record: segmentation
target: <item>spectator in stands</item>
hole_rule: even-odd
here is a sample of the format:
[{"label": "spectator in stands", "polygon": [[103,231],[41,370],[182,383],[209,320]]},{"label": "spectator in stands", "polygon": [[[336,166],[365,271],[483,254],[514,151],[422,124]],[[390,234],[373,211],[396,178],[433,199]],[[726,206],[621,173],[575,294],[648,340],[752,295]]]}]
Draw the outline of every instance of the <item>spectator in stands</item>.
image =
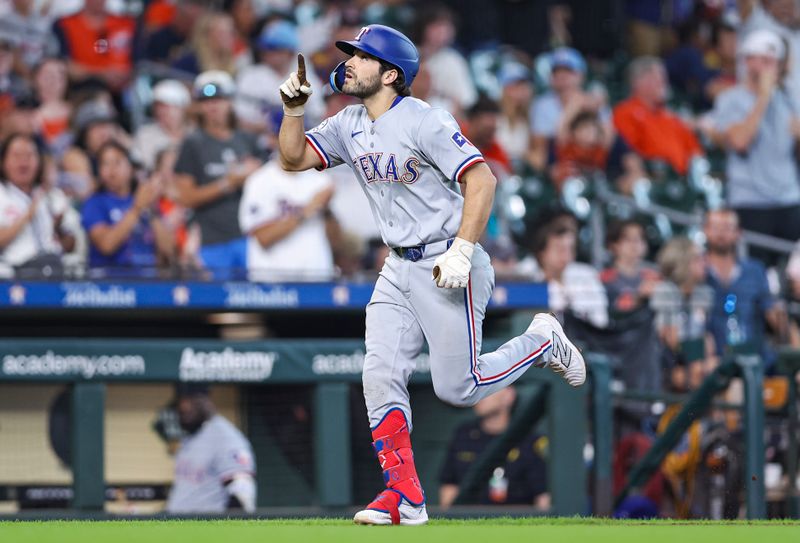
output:
[{"label": "spectator in stands", "polygon": [[223,0],[222,11],[230,14],[233,19],[237,37],[237,42],[245,46],[256,39],[258,36],[260,21],[257,14],[253,0]]},{"label": "spectator in stands", "polygon": [[182,440],[175,458],[175,478],[166,507],[167,513],[221,513],[233,509],[242,509],[251,514],[256,508],[255,460],[252,447],[247,438],[229,421],[217,412],[211,399],[207,384],[178,384],[176,392],[176,403],[179,421],[186,435]]},{"label": "spectator in stands", "polygon": [[313,172],[285,172],[278,161],[272,160],[249,176],[245,184],[239,210],[239,226],[247,236],[247,263],[250,280],[262,282],[296,280],[324,281],[333,279],[333,261],[329,234],[335,234],[336,224],[327,224],[335,221],[328,208],[334,190],[332,178],[325,173]]},{"label": "spectator in stands", "polygon": [[174,240],[160,218],[157,205],[163,190],[159,179],[153,178],[137,183],[135,169],[126,147],[112,140],[102,145],[98,153],[100,189],[85,202],[82,208],[83,225],[89,237],[89,266],[96,268],[135,268],[137,273],[149,274],[158,264],[168,264],[173,261],[174,249]]},{"label": "spectator in stands", "polygon": [[[283,115],[282,103],[279,93],[274,92],[297,66],[297,53],[299,46],[296,26],[288,21],[279,20],[268,24],[261,33],[256,42],[259,63],[243,68],[237,78],[237,96],[234,106],[241,128],[256,133],[268,132],[276,135]],[[310,126],[314,126],[322,120],[325,109],[322,92],[315,92],[310,96],[306,106],[306,123]],[[313,89],[323,89],[310,62],[306,59],[307,70],[306,76]]]},{"label": "spectator in stands", "polygon": [[153,32],[147,39],[144,48],[144,59],[170,65],[186,54],[190,46],[189,39],[197,21],[206,12],[208,0],[182,0],[176,3],[174,16],[169,24]]},{"label": "spectator in stands", "polygon": [[635,220],[612,222],[608,226],[606,236],[606,245],[613,257],[612,266],[604,270],[600,276],[608,296],[610,309],[619,314],[629,313],[643,307],[648,307],[650,298],[656,285],[660,279],[659,272],[645,264],[643,260],[647,252],[647,244],[643,226]]},{"label": "spectator in stands", "polygon": [[[543,171],[549,163],[551,147],[558,135],[560,127],[569,125],[572,118],[582,111],[591,111],[597,113],[604,125],[609,122],[610,113],[607,107],[607,98],[604,93],[594,92],[585,92],[583,88],[586,66],[584,59],[575,49],[561,46],[550,54],[551,77],[550,82],[550,90],[535,99],[531,112],[531,128],[533,136],[531,156],[535,170]],[[605,132],[611,134],[610,130]]]},{"label": "spectator in stands", "polygon": [[529,121],[530,107],[533,97],[533,88],[530,71],[524,65],[514,62],[503,67],[498,76],[498,80],[503,89],[500,101],[501,113],[497,123],[497,140],[501,147],[506,150],[510,159],[518,167],[531,161],[532,138]]},{"label": "spectator in stands", "polygon": [[717,364],[716,350],[713,337],[707,331],[715,293],[705,282],[705,265],[702,250],[688,238],[681,237],[670,240],[659,252],[658,263],[663,279],[655,286],[649,303],[655,314],[655,322],[660,339],[670,353],[668,368],[671,388],[679,392],[696,389],[705,377]]},{"label": "spectator in stands", "polygon": [[71,196],[81,200],[85,199],[97,186],[95,179],[98,169],[98,152],[103,145],[112,140],[119,141],[127,143],[129,139],[117,122],[116,112],[110,104],[110,100],[101,96],[84,103],[78,107],[72,119],[73,129],[75,136],[75,144],[65,152],[62,159],[63,179],[64,190]]},{"label": "spectator in stands", "polygon": [[236,44],[236,36],[232,18],[227,13],[217,12],[209,12],[202,16],[197,22],[192,32],[191,49],[182,56],[172,63],[172,67],[192,75],[197,75],[204,71],[217,70],[222,71],[234,76],[238,69],[249,63],[249,59],[244,57],[237,57]]},{"label": "spectator in stands", "polygon": [[0,115],[3,115],[13,110],[20,100],[24,98],[29,90],[28,86],[25,80],[18,75],[14,70],[14,52],[18,46],[10,38],[0,35]]},{"label": "spectator in stands", "polygon": [[[443,508],[449,508],[459,494],[461,485],[466,475],[492,442],[508,430],[517,396],[515,387],[509,386],[483,399],[474,406],[473,410],[477,418],[460,425],[453,434],[443,463],[440,475],[439,504]],[[481,482],[476,496],[466,496],[468,503],[532,505],[540,509],[548,509],[551,503],[547,485],[546,436],[539,436],[535,430],[530,430],[506,455],[499,465],[495,467],[490,478]]]},{"label": "spectator in stands", "polygon": [[213,269],[217,277],[227,277],[233,269],[240,273],[247,269],[247,244],[237,222],[242,187],[248,176],[261,166],[262,161],[258,158],[262,153],[254,137],[236,129],[231,100],[235,93],[235,82],[225,71],[208,71],[197,77],[194,84],[193,93],[200,112],[199,128],[188,136],[180,149],[175,169],[180,204],[195,211],[195,218],[201,229],[200,259],[207,268]]},{"label": "spectator in stands", "polygon": [[596,174],[605,172],[611,144],[611,140],[597,114],[591,111],[582,111],[573,117],[567,127],[560,128],[560,133],[555,146],[555,161],[550,170],[550,177],[556,188],[560,191],[565,180],[570,177],[579,176],[592,176]]},{"label": "spectator in stands", "polygon": [[181,269],[187,271],[201,270],[198,254],[200,245],[200,232],[197,223],[190,223],[192,211],[179,204],[179,194],[174,170],[178,154],[178,147],[167,147],[158,152],[155,159],[153,173],[150,179],[155,179],[163,188],[161,197],[158,204],[158,208],[164,224],[175,240],[177,259]]},{"label": "spectator in stands", "polygon": [[543,281],[548,283],[549,308],[560,315],[568,311],[578,318],[586,321],[598,328],[605,328],[609,323],[608,308],[608,300],[597,270],[589,265],[576,262],[577,230],[577,221],[572,215],[565,211],[559,209],[552,212],[541,213],[528,244],[528,249],[532,255],[525,258],[518,264],[518,274],[535,281]]},{"label": "spectator in stands", "polygon": [[63,153],[71,141],[71,134],[69,130],[69,123],[73,110],[72,106],[66,99],[68,84],[66,63],[62,59],[54,58],[46,58],[33,69],[33,82],[36,98],[39,104],[36,112],[38,131],[48,148],[57,155]]},{"label": "spectator in stands", "polygon": [[133,144],[136,155],[146,168],[152,170],[155,165],[155,160],[158,153],[169,147],[177,147],[182,143],[187,131],[187,111],[191,101],[190,93],[182,82],[168,79],[159,82],[153,88],[153,99],[152,110],[154,121],[150,123],[140,126],[134,135]]},{"label": "spectator in stands", "polygon": [[619,134],[628,146],[645,160],[656,160],[665,162],[680,175],[686,175],[692,158],[704,153],[691,128],[665,106],[668,89],[666,72],[662,61],[655,57],[638,57],[629,66],[629,77],[631,88],[631,97],[617,105],[614,110],[614,124]]},{"label": "spectator in stands", "polygon": [[764,335],[764,320],[782,340],[787,335],[787,321],[785,309],[771,294],[763,265],[755,260],[742,259],[737,256],[737,248],[741,233],[737,213],[729,209],[711,211],[706,215],[704,229],[707,242],[707,282],[715,292],[710,317],[709,327],[714,339],[717,355],[721,356],[727,352],[748,349],[762,355],[768,367],[775,360],[772,351],[768,349]]},{"label": "spectator in stands", "polygon": [[800,19],[800,8],[794,0],[737,0],[740,18],[742,23],[739,29],[739,43],[744,43],[751,33],[758,31],[769,31],[777,34],[788,47],[785,58],[786,82],[794,93],[800,92],[800,29],[797,24]]},{"label": "spectator in stands", "polygon": [[[785,54],[784,45],[779,36],[771,31],[761,30],[749,34],[739,50],[745,60],[746,72],[740,84],[719,96],[713,112],[715,140],[728,151],[726,168],[728,204],[737,211],[742,228],[794,241],[800,238],[800,173],[797,162],[796,147],[800,139],[800,100],[785,87],[779,65]],[[773,263],[772,254],[761,250],[752,254],[768,263]]]},{"label": "spectator in stands", "polygon": [[61,56],[68,58],[68,67],[71,81],[84,82],[90,79],[98,79],[115,92],[121,91],[128,83],[132,75],[133,45],[136,21],[131,17],[115,15],[106,10],[106,0],[85,0],[82,10],[57,20],[54,25],[53,30],[59,42]]},{"label": "spectator in stands", "polygon": [[456,31],[454,16],[451,10],[438,2],[418,9],[414,32],[412,37],[418,45],[421,59],[431,77],[432,92],[428,98],[432,105],[440,106],[451,112],[458,120],[462,113],[474,105],[478,97],[467,63],[463,56],[452,47]]},{"label": "spectator in stands", "polygon": [[500,114],[500,107],[494,100],[482,94],[475,103],[466,113],[466,120],[465,135],[481,152],[495,175],[501,180],[512,172],[512,165],[508,156],[497,140],[497,127]]},{"label": "spectator in stands", "polygon": [[726,12],[720,19],[717,24],[713,27],[711,41],[712,49],[706,55],[706,63],[713,71],[712,77],[705,87],[705,95],[711,104],[724,91],[736,85],[737,41],[738,19],[734,13]]},{"label": "spectator in stands", "polygon": [[76,232],[67,227],[63,220],[70,203],[59,189],[43,187],[45,160],[34,138],[28,135],[14,134],[3,141],[0,151],[0,275],[7,275],[12,267],[36,267],[42,270],[48,265],[52,273],[60,269],[60,254],[72,251],[75,245]]},{"label": "spectator in stands", "polygon": [[58,50],[58,44],[51,32],[52,20],[47,13],[47,6],[40,6],[33,0],[12,0],[11,5],[11,11],[4,14],[0,21],[0,39],[4,38],[15,44],[15,72],[27,78],[35,66],[47,56],[55,54]]}]

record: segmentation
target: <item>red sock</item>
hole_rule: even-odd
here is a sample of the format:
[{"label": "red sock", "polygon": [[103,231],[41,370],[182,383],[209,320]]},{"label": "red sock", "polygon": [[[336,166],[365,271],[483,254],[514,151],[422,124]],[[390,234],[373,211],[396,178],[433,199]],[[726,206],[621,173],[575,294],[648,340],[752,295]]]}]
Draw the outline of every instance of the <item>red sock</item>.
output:
[{"label": "red sock", "polygon": [[405,416],[401,410],[396,408],[389,411],[379,425],[372,431],[373,445],[384,473],[384,481],[388,489],[400,492],[409,501],[415,504],[423,504],[425,497],[415,467],[409,432]]}]

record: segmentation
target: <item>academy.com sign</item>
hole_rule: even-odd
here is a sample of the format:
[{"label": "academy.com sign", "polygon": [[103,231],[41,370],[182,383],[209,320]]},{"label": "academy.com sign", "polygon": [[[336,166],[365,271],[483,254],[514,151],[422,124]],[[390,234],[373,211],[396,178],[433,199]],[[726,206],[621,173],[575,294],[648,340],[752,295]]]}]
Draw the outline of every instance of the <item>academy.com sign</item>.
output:
[{"label": "academy.com sign", "polygon": [[278,353],[257,351],[237,351],[229,347],[221,351],[197,351],[188,347],[183,349],[180,360],[179,371],[180,381],[259,381],[266,380],[271,376],[275,361],[278,357]]},{"label": "academy.com sign", "polygon": [[2,372],[5,376],[14,377],[67,377],[74,376],[89,379],[104,377],[120,377],[141,376],[145,374],[146,368],[144,357],[137,355],[68,355],[56,354],[51,349],[42,354],[4,355],[2,359]]}]

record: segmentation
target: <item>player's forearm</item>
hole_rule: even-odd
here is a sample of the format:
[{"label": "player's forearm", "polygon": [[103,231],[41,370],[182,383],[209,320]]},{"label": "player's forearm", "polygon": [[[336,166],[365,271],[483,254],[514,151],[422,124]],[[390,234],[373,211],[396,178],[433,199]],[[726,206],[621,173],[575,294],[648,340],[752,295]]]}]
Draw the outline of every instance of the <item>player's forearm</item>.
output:
[{"label": "player's forearm", "polygon": [[297,117],[285,115],[282,121],[279,133],[279,152],[282,167],[287,170],[291,170],[300,166],[304,158],[306,145],[303,116]]},{"label": "player's forearm", "polygon": [[472,243],[476,243],[484,232],[492,209],[496,183],[495,177],[483,162],[474,166],[465,173],[462,188],[464,195],[464,201],[461,224],[457,236]]}]

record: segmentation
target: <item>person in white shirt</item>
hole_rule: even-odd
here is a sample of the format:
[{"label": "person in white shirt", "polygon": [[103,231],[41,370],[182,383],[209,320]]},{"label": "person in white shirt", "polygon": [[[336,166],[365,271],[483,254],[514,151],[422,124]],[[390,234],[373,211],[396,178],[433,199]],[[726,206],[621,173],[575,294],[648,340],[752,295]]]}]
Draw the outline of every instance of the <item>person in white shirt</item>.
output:
[{"label": "person in white shirt", "polygon": [[165,149],[172,147],[179,147],[182,142],[187,131],[187,111],[191,101],[190,93],[185,85],[176,80],[167,79],[159,82],[153,88],[153,112],[154,122],[143,125],[137,130],[134,136],[134,151],[136,156],[149,171],[154,169],[157,155]]},{"label": "person in white shirt", "polygon": [[418,14],[417,41],[422,62],[431,78],[431,91],[426,100],[433,106],[443,107],[457,119],[478,100],[478,94],[470,73],[469,65],[463,56],[451,46],[455,39],[456,29],[452,12],[445,6],[437,5],[427,9],[421,9]]},{"label": "person in white shirt", "polygon": [[549,308],[558,315],[568,310],[577,317],[599,328],[606,328],[609,323],[607,294],[601,282],[599,272],[590,265],[576,262],[577,224],[573,216],[565,212],[555,214],[534,232],[530,245],[533,256],[522,260],[517,267],[517,273],[536,281],[548,282]]},{"label": "person in white shirt", "polygon": [[249,280],[262,282],[281,281],[327,281],[334,276],[334,264],[326,224],[331,219],[328,206],[334,191],[332,178],[326,173],[310,171],[296,173],[284,171],[277,160],[272,160],[257,170],[246,180],[239,210],[239,226],[247,236],[247,255]]},{"label": "person in white shirt", "polygon": [[56,189],[46,190],[41,186],[44,168],[44,159],[32,136],[12,133],[3,143],[0,149],[0,275],[10,275],[13,268],[30,264],[49,255],[53,257],[46,263],[51,267],[60,267],[60,253],[71,251],[75,245],[75,235],[64,227],[62,221],[69,205],[65,195]]},{"label": "person in white shirt", "polygon": [[[256,42],[258,53],[259,63],[246,67],[240,71],[236,82],[237,90],[234,109],[241,128],[254,133],[271,132],[277,134],[283,110],[280,95],[273,91],[285,80],[296,65],[296,57],[299,46],[297,30],[294,24],[286,21],[277,21],[267,25]],[[310,95],[305,110],[306,120],[309,127],[317,124],[322,120],[325,110],[322,92]],[[309,69],[306,75],[309,82],[315,89],[322,87],[313,69]]]}]

